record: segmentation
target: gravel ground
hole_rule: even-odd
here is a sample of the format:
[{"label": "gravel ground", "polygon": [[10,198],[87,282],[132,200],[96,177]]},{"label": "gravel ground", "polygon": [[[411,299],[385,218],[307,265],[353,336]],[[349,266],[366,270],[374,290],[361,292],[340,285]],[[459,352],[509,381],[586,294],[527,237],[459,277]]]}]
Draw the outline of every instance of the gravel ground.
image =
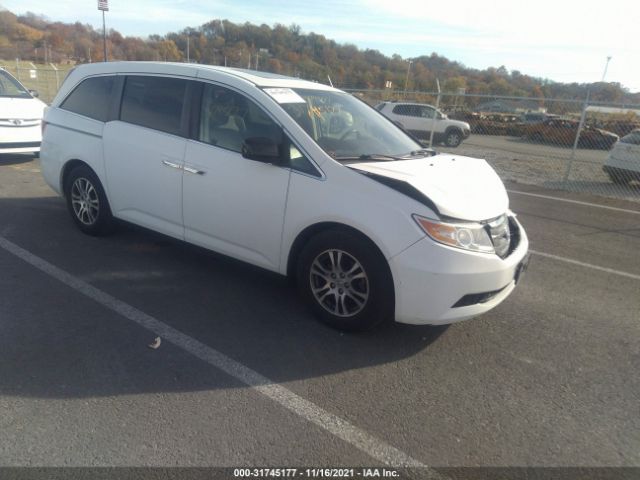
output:
[{"label": "gravel ground", "polygon": [[435,147],[439,151],[486,159],[496,170],[503,180],[544,187],[548,189],[561,189],[569,191],[593,194],[606,197],[640,202],[640,181],[624,186],[614,184],[601,169],[609,152],[601,150],[578,149],[574,158],[568,178],[564,181],[568,165],[571,160],[571,148],[534,143],[518,138],[502,136],[473,135],[454,150],[439,146]]}]

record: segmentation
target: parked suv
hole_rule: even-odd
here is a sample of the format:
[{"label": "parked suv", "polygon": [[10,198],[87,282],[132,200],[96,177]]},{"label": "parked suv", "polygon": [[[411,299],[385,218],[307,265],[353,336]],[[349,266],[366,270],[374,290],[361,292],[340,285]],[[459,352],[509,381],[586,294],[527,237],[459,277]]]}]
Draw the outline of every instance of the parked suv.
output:
[{"label": "parked suv", "polygon": [[0,154],[9,153],[36,153],[40,151],[41,135],[41,122],[45,104],[37,98],[37,92],[29,90],[5,70],[0,67]]},{"label": "parked suv", "polygon": [[111,232],[116,217],[294,278],[303,297],[322,321],[347,331],[365,328],[387,319],[416,324],[445,324],[475,316],[494,308],[512,292],[526,266],[528,243],[524,230],[509,209],[507,193],[497,174],[485,161],[462,156],[434,155],[365,103],[344,92],[321,84],[259,72],[189,64],[109,62],[79,66],[70,73],[46,114],[41,163],[45,181],[66,199],[68,210],[78,228],[90,236]]},{"label": "parked suv", "polygon": [[433,130],[434,143],[442,143],[449,147],[456,147],[470,135],[470,125],[466,122],[450,119],[443,113],[432,106],[426,104],[391,102],[382,102],[374,107],[399,126],[411,133],[419,139],[428,140]]}]

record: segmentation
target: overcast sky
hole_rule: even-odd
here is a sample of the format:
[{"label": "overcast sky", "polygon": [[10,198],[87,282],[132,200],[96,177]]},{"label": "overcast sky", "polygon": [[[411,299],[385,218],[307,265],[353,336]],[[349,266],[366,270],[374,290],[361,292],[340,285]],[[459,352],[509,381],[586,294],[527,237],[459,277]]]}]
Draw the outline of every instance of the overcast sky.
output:
[{"label": "overcast sky", "polygon": [[[561,82],[584,82],[599,81],[602,77],[607,56],[613,56],[605,80],[619,82],[633,91],[640,91],[640,0],[613,0],[606,2],[591,0],[538,0],[526,2],[515,0],[495,0],[491,1],[465,0],[435,2],[427,0],[307,0],[297,2],[266,0],[109,0],[110,10],[107,14],[107,26],[127,35],[145,36],[154,33],[162,34],[189,26],[198,26],[214,18],[227,19],[234,22],[299,24],[305,32],[320,33],[339,42],[351,42],[362,48],[375,48],[388,55],[397,53],[406,58],[434,52],[476,68],[505,65],[508,69]],[[101,19],[95,0],[0,0],[1,5],[18,14],[30,11],[47,16],[51,20],[88,23],[101,29]]]}]

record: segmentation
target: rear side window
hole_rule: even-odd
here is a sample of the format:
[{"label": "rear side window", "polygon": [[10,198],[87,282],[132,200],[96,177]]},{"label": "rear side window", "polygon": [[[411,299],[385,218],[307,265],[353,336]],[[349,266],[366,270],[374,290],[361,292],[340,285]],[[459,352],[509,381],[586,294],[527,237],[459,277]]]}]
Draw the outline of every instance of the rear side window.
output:
[{"label": "rear side window", "polygon": [[107,121],[108,117],[111,96],[115,83],[115,76],[103,76],[88,78],[81,82],[64,101],[59,108],[103,122]]},{"label": "rear side window", "polygon": [[176,135],[182,134],[182,115],[187,87],[187,80],[164,77],[142,76],[128,76],[125,83],[119,120]]},{"label": "rear side window", "polygon": [[401,105],[394,106],[392,113],[399,115],[407,116],[422,117],[422,112],[420,107],[416,105]]}]

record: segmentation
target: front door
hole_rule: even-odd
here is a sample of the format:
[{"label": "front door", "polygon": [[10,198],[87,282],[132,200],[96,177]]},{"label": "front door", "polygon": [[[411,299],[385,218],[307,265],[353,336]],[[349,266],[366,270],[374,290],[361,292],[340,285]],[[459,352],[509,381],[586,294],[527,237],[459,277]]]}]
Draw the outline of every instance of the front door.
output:
[{"label": "front door", "polygon": [[282,129],[253,102],[238,92],[212,84],[203,84],[200,121],[194,140],[187,141],[183,180],[183,202],[185,237],[188,241],[272,270],[277,270],[280,263],[281,238],[290,173],[289,169],[244,158],[241,153],[244,139],[255,137],[267,137],[282,143]]}]

